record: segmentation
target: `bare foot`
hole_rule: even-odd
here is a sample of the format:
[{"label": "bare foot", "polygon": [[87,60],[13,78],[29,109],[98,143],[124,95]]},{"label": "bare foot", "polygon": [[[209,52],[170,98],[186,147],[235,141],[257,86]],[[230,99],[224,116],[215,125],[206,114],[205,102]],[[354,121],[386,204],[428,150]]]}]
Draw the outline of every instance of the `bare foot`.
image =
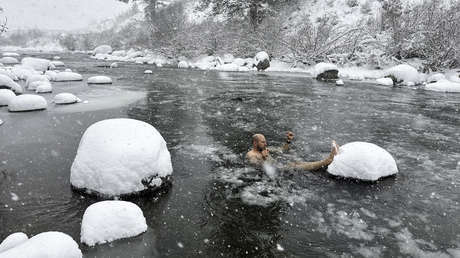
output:
[{"label": "bare foot", "polygon": [[334,139],[332,142],[332,146],[331,153],[333,156],[337,155],[339,151],[339,146]]}]

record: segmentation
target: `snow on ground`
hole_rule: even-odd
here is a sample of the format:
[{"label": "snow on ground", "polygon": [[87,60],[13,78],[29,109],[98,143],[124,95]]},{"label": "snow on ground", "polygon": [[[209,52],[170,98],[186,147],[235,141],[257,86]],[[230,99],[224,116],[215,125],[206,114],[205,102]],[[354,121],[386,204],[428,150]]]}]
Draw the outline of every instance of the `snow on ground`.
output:
[{"label": "snow on ground", "polygon": [[443,79],[434,83],[430,83],[425,85],[425,89],[430,91],[447,92],[460,92],[460,83],[456,83],[445,79]]},{"label": "snow on ground", "polygon": [[21,244],[28,240],[28,239],[27,235],[21,232],[19,232],[11,234],[1,242],[0,247],[0,255],[1,257],[1,253],[16,246]]},{"label": "snow on ground", "polygon": [[87,208],[83,216],[81,230],[81,242],[90,246],[92,246],[109,242],[119,239],[127,238],[139,235],[147,230],[146,220],[141,209],[134,203],[123,201],[114,201],[103,201],[93,204]]},{"label": "snow on ground", "polygon": [[336,155],[332,163],[328,167],[328,172],[333,175],[364,180],[374,181],[380,178],[395,174],[398,172],[396,162],[389,152],[374,144],[363,142],[351,142],[340,147],[338,155]]},{"label": "snow on ground", "polygon": [[163,137],[154,127],[144,122],[132,119],[123,119],[119,118],[100,121],[90,126],[85,132],[82,138],[74,161],[71,168],[70,182],[73,186],[81,189],[85,189],[106,195],[114,196],[139,192],[148,188],[161,186],[162,179],[172,174],[172,167],[170,155]]},{"label": "snow on ground", "polygon": [[112,84],[112,79],[106,76],[94,76],[89,78],[88,77],[87,83],[90,84]]},{"label": "snow on ground", "polygon": [[64,71],[66,72],[61,72],[57,73],[54,79],[54,81],[59,82],[76,81],[82,81],[83,79],[82,75],[77,73]]},{"label": "snow on ground", "polygon": [[56,104],[71,104],[76,103],[81,101],[80,99],[73,94],[69,93],[59,93],[53,98],[53,102]]},{"label": "snow on ground", "polygon": [[47,103],[46,99],[41,96],[35,95],[25,94],[14,97],[9,103],[8,108],[10,112],[32,111],[46,109],[47,107]]},{"label": "snow on ground", "polygon": [[16,97],[16,96],[13,91],[12,91],[8,89],[0,89],[0,106],[8,106],[9,102],[14,98]]},{"label": "snow on ground", "polygon": [[82,253],[77,243],[68,235],[60,232],[45,232],[37,235],[24,242],[9,249],[4,252],[0,253],[0,257],[5,258],[64,258],[62,257],[71,258],[82,258]]}]

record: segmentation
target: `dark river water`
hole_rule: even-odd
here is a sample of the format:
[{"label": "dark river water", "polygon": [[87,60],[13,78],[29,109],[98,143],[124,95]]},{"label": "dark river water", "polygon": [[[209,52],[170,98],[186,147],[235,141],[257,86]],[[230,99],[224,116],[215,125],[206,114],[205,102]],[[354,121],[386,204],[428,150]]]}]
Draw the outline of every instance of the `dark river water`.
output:
[{"label": "dark river water", "polygon": [[[5,122],[0,128],[0,238],[21,230],[30,236],[46,231],[61,231],[70,235],[79,243],[82,216],[87,207],[98,200],[72,191],[69,182],[70,168],[83,132],[92,124],[103,119],[125,117],[146,121],[158,129],[168,144],[174,169],[172,187],[167,191],[154,196],[131,198],[143,211],[150,229],[140,236],[90,248],[80,243],[84,257],[385,257],[460,257],[460,95],[429,92],[414,89],[382,87],[366,83],[349,82],[343,87],[317,82],[300,74],[262,73],[234,73],[211,71],[182,70],[123,63],[116,69],[96,67],[98,63],[84,55],[64,55],[62,60],[72,69],[87,78],[94,75],[109,75],[115,82],[109,86],[87,86],[85,82],[53,83],[55,92],[48,99],[60,92],[73,92],[89,103],[60,107],[50,104],[46,112],[8,113],[6,108],[0,108],[0,118]],[[281,163],[297,160],[315,160],[327,157],[333,138],[340,144],[355,141],[372,142],[386,149],[396,158],[400,173],[372,184],[332,177],[326,171],[308,172],[278,170],[276,179],[244,166],[243,157],[250,147],[251,134],[264,133],[270,146],[281,146],[287,129],[296,133],[293,150],[279,159]],[[144,69],[153,69],[153,75],[143,75]]]}]

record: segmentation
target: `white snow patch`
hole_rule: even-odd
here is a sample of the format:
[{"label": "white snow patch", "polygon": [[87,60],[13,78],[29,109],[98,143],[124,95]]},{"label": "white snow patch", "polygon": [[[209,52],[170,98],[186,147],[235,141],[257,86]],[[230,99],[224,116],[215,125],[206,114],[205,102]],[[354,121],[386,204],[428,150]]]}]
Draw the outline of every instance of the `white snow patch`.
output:
[{"label": "white snow patch", "polygon": [[456,83],[445,79],[442,79],[437,82],[433,83],[428,83],[430,84],[425,85],[425,89],[428,90],[432,91],[445,92],[460,92],[460,83]]},{"label": "white snow patch", "polygon": [[157,187],[161,185],[161,178],[172,174],[172,167],[170,155],[163,137],[153,126],[138,120],[121,118],[104,120],[91,125],[85,132],[82,138],[74,161],[71,168],[70,182],[73,186],[90,190],[107,195],[118,195],[138,192],[146,189],[151,186]]},{"label": "white snow patch", "polygon": [[437,82],[442,80],[446,80],[446,76],[444,74],[438,73],[436,73],[431,75],[425,80],[429,83],[432,83]]},{"label": "white snow patch", "polygon": [[51,62],[50,61],[46,59],[29,57],[24,57],[21,62],[23,66],[29,67],[37,71],[39,71],[43,72],[47,70],[51,66]]},{"label": "white snow patch", "polygon": [[83,79],[82,75],[81,75],[77,73],[71,72],[65,71],[67,72],[61,72],[56,74],[56,76],[55,81],[58,82],[75,81],[82,81]]},{"label": "white snow patch", "polygon": [[144,74],[151,74],[154,72],[151,70],[146,70],[145,69]]},{"label": "white snow patch", "polygon": [[12,192],[10,192],[11,198],[13,201],[18,201],[19,199],[18,195]]},{"label": "white snow patch", "polygon": [[81,101],[80,99],[73,94],[69,93],[59,93],[53,98],[53,102],[56,104],[71,104],[76,103]]},{"label": "white snow patch", "polygon": [[61,61],[53,60],[55,61],[51,61],[50,64],[56,68],[59,67],[63,67],[66,65]]},{"label": "white snow patch", "polygon": [[13,91],[12,91],[8,89],[0,89],[0,106],[8,106],[9,102],[14,98],[16,97],[16,96]]},{"label": "white snow patch", "polygon": [[337,80],[336,83],[336,85],[341,86],[345,85],[344,84],[343,80]]},{"label": "white snow patch", "polygon": [[19,57],[20,55],[20,54],[13,52],[6,52],[2,54],[4,58],[5,57]]},{"label": "white snow patch", "polygon": [[5,65],[12,65],[17,64],[20,62],[14,57],[3,57],[1,58],[0,59],[0,63],[4,64]]},{"label": "white snow patch", "polygon": [[380,78],[376,80],[377,84],[380,85],[389,86],[393,86],[393,80],[390,78]]},{"label": "white snow patch", "polygon": [[112,84],[112,79],[106,76],[94,76],[89,78],[88,77],[87,83],[90,84]]},{"label": "white snow patch", "polygon": [[42,96],[26,94],[21,95],[17,96],[11,100],[8,107],[9,111],[13,112],[28,111],[47,109],[47,101]]},{"label": "white snow patch", "polygon": [[392,155],[382,148],[374,144],[365,142],[351,142],[340,147],[338,155],[335,156],[333,162],[328,167],[328,172],[333,175],[358,179],[374,181],[380,178],[395,174],[399,171]]},{"label": "white snow patch", "polygon": [[0,254],[5,251],[19,245],[28,240],[28,238],[26,234],[21,232],[19,232],[11,234],[2,241],[0,245]]},{"label": "white snow patch", "polygon": [[104,55],[112,53],[112,51],[113,51],[111,46],[107,45],[101,45],[97,47],[93,50],[93,54],[95,55],[100,54],[106,54]]},{"label": "white snow patch", "polygon": [[387,76],[392,75],[396,78],[398,82],[402,81],[408,83],[408,82],[419,83],[421,78],[420,74],[418,73],[417,69],[407,64],[401,64],[388,69],[384,72],[384,76]]},{"label": "white snow patch", "polygon": [[81,230],[81,242],[91,246],[111,242],[118,239],[127,238],[139,235],[147,230],[146,220],[141,209],[134,203],[123,201],[114,201],[103,201],[93,204],[87,208],[83,216]]},{"label": "white snow patch", "polygon": [[[71,237],[66,234],[59,232],[45,232],[37,235],[1,253],[0,254],[2,258],[33,258],[37,257],[44,258],[60,258],[64,257],[69,258],[82,258],[82,253],[77,244]],[[20,236],[23,240],[24,236]]]},{"label": "white snow patch", "polygon": [[119,66],[117,62],[113,62],[115,63],[111,63],[110,68],[118,68]]},{"label": "white snow patch", "polygon": [[190,67],[188,63],[186,62],[188,61],[180,61],[178,64],[178,68],[186,69]]}]

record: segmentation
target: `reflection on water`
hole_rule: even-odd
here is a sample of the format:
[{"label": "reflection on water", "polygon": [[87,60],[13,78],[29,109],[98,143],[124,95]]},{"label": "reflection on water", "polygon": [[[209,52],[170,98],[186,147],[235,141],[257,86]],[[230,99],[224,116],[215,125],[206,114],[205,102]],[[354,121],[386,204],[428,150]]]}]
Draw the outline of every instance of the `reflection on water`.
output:
[{"label": "reflection on water", "polygon": [[[55,85],[58,91],[70,90],[91,97],[100,94],[112,96],[86,108],[84,112],[61,112],[55,107],[43,112],[11,114],[0,108],[0,118],[6,122],[0,129],[0,239],[12,232],[22,231],[30,235],[52,230],[62,231],[79,240],[81,218],[85,209],[97,200],[71,191],[69,183],[70,168],[82,134],[88,126],[99,120],[116,117],[129,117],[145,121],[156,127],[167,141],[174,168],[173,187],[160,195],[129,199],[142,207],[149,228],[148,232],[140,236],[92,248],[81,246],[86,257],[179,257],[224,256],[293,257],[356,256],[360,257],[437,256],[458,255],[460,245],[459,206],[460,180],[458,176],[460,159],[459,100],[457,94],[442,94],[408,89],[349,83],[344,88],[317,82],[299,75],[244,73],[227,73],[169,69],[156,69],[152,75],[144,75],[143,70],[152,68],[145,65],[124,64],[120,69],[99,68],[84,56],[68,56],[63,59],[73,70],[83,73],[85,78],[98,74],[110,75],[116,83],[106,88],[87,88],[84,84]],[[374,183],[366,183],[332,177],[324,171],[308,172],[286,170],[282,167],[291,161],[322,159],[327,156],[333,139],[342,144],[353,141],[369,141],[381,146],[394,155],[400,170],[399,175]],[[287,129],[296,133],[293,149],[288,153],[276,157],[276,166],[259,170],[245,166],[244,155],[249,150],[252,133],[264,133],[270,146],[281,146]],[[117,104],[117,93],[130,91]]]}]

